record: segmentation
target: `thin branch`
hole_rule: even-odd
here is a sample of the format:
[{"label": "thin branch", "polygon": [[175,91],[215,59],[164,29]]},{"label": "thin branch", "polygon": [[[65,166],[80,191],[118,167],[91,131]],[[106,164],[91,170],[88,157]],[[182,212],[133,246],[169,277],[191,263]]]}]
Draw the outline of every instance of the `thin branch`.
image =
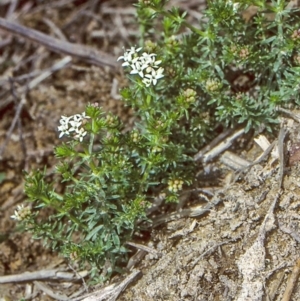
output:
[{"label": "thin branch", "polygon": [[284,175],[285,160],[284,155],[284,142],[287,132],[287,130],[282,126],[279,133],[278,140],[278,141],[279,161],[279,188],[284,188],[282,187]]},{"label": "thin branch", "polygon": [[98,291],[96,291],[88,295],[77,298],[71,299],[71,301],[76,301],[80,300],[85,301],[105,301],[103,300],[111,301],[115,301],[123,290],[128,286],[128,284],[132,282],[135,278],[139,276],[141,272],[138,270],[133,270],[121,283],[117,284],[113,284],[106,287]]},{"label": "thin branch", "polygon": [[230,136],[223,141],[213,149],[209,151],[203,156],[202,161],[205,163],[212,160],[221,153],[230,147],[236,139],[240,136],[245,133],[245,129],[243,128],[235,132]]},{"label": "thin branch", "polygon": [[80,272],[79,275],[74,273],[63,271],[61,271],[56,269],[52,269],[50,270],[43,270],[32,272],[26,272],[22,274],[8,275],[4,276],[0,276],[0,282],[1,284],[6,283],[12,283],[28,281],[47,279],[48,280],[55,280],[62,279],[70,281],[74,280],[78,280],[87,275],[89,273],[86,271]]},{"label": "thin branch", "polygon": [[68,301],[69,299],[69,297],[63,294],[53,292],[53,291],[49,286],[44,283],[38,281],[34,281],[34,283],[38,289],[39,289],[52,298],[56,300],[63,301]]},{"label": "thin branch", "polygon": [[300,259],[298,259],[296,263],[288,280],[285,292],[282,298],[282,301],[288,301],[292,300],[291,297],[294,289],[298,281],[299,276],[300,272]]},{"label": "thin branch", "polygon": [[83,45],[79,44],[75,44],[64,41],[59,40],[49,36],[45,34],[35,30],[4,19],[0,17],[0,28],[4,29],[15,34],[20,35],[25,38],[38,43],[55,52],[61,53],[73,56],[85,61],[91,64],[101,66],[109,66],[115,68],[119,65],[118,64],[115,57],[90,47]]}]

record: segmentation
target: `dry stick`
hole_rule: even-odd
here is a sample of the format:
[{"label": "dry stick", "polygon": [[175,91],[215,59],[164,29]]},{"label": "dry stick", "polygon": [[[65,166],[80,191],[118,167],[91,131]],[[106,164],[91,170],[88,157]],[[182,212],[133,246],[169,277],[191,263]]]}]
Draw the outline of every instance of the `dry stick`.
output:
[{"label": "dry stick", "polygon": [[16,9],[18,4],[19,0],[12,0],[10,4],[9,8],[6,14],[6,19],[9,19],[12,15]]},{"label": "dry stick", "polygon": [[80,301],[78,300],[87,301],[111,301],[116,300],[119,295],[128,285],[130,283],[138,276],[142,273],[138,270],[133,270],[123,281],[119,283],[115,283],[103,288],[102,289],[89,294],[83,296],[70,299],[68,300],[73,301]]},{"label": "dry stick", "polygon": [[[19,83],[20,83],[25,80],[27,81],[34,77],[36,77],[40,75],[40,74],[46,72],[44,71],[49,71],[53,68],[46,68],[48,69],[36,70],[32,71],[28,73],[17,76],[16,76],[12,78],[14,82]],[[7,78],[2,77],[4,78],[2,79],[0,79],[0,85],[2,86],[6,83],[8,82]],[[0,47],[1,49],[1,45]]]},{"label": "dry stick", "polygon": [[12,38],[10,37],[9,37],[5,39],[0,41],[0,49],[1,49],[7,46],[12,42]]},{"label": "dry stick", "polygon": [[202,259],[203,259],[203,257],[212,252],[218,247],[222,246],[223,245],[228,244],[232,242],[234,242],[240,239],[240,237],[239,237],[232,239],[224,241],[224,242],[217,243],[210,247],[204,252],[194,260],[190,263],[189,264],[189,268],[192,269],[193,269],[198,262]]},{"label": "dry stick", "polygon": [[[191,207],[188,209],[183,209],[179,212],[172,212],[174,213],[160,215],[154,218],[153,221],[152,227],[154,228],[164,223],[165,223],[183,218],[190,217],[198,217],[210,211],[223,200],[222,199],[217,193],[213,198],[212,201],[204,206],[200,205],[201,206]],[[221,193],[221,192],[226,189],[221,189],[217,192]]]},{"label": "dry stick", "polygon": [[80,278],[83,284],[84,288],[84,289],[87,293],[89,292],[88,287],[86,284],[85,279],[84,281],[84,277],[83,277],[73,268],[71,264],[68,264],[69,268],[76,274],[76,276]]},{"label": "dry stick", "polygon": [[203,162],[206,163],[211,160],[217,156],[232,145],[233,141],[243,134],[245,131],[245,129],[243,128],[235,132],[230,136],[223,141],[217,146],[213,149],[209,151],[205,154],[204,155],[202,159]]},{"label": "dry stick", "polygon": [[118,65],[116,58],[103,52],[87,46],[79,44],[75,44],[64,41],[59,40],[40,32],[7,20],[0,18],[0,28],[7,30],[13,33],[18,34],[25,38],[33,41],[38,43],[55,52],[62,53],[69,55],[74,56],[87,62],[94,65],[103,66],[108,66],[116,68]]},{"label": "dry stick", "polygon": [[0,284],[7,283],[22,282],[26,281],[39,280],[46,279],[51,280],[60,279],[69,280],[67,281],[78,280],[82,278],[80,277],[84,277],[89,273],[86,271],[80,272],[79,274],[75,274],[70,272],[61,271],[56,269],[53,269],[49,270],[43,270],[32,272],[26,272],[22,274],[9,275],[5,276],[0,276]]},{"label": "dry stick", "polygon": [[162,255],[159,252],[154,249],[144,245],[132,242],[126,242],[126,244],[134,247],[145,251],[159,257]]},{"label": "dry stick", "polygon": [[278,142],[279,160],[279,187],[280,189],[283,188],[282,186],[284,174],[284,169],[285,165],[284,158],[284,141],[287,132],[283,126],[280,130],[278,138]]},{"label": "dry stick", "polygon": [[247,171],[247,170],[255,165],[259,164],[265,160],[266,158],[270,153],[274,147],[275,145],[276,140],[274,141],[273,141],[260,157],[252,163],[247,166],[241,170],[240,171],[235,177],[234,181],[232,182],[236,182],[240,177],[243,172]]},{"label": "dry stick", "polygon": [[63,33],[54,22],[49,19],[45,17],[44,16],[43,21],[53,32],[61,41],[66,41],[67,43],[67,39]]},{"label": "dry stick", "polygon": [[139,249],[135,254],[130,257],[127,263],[126,268],[126,269],[130,271],[135,266],[140,262],[141,262],[144,257],[146,256],[147,252],[143,250]]},{"label": "dry stick", "polygon": [[236,171],[243,169],[251,164],[250,162],[238,156],[230,151],[225,151],[223,155],[220,158],[220,162],[232,169]]},{"label": "dry stick", "polygon": [[195,156],[194,154],[194,161],[197,161],[203,158],[204,154],[211,150],[212,149],[218,144],[222,141],[233,132],[232,129],[230,129],[223,132],[214,139],[206,146],[199,151]]},{"label": "dry stick", "polygon": [[299,123],[300,123],[300,115],[289,110],[279,107],[277,107],[276,110],[283,113],[287,115],[294,120]]},{"label": "dry stick", "polygon": [[[92,0],[88,1],[86,6],[85,9],[82,10],[82,13],[86,11],[93,12],[97,13],[96,12],[99,0]],[[88,26],[90,22],[90,19],[88,18],[84,18],[82,23],[81,24],[80,29],[80,33],[84,32]]]},{"label": "dry stick", "polygon": [[63,301],[68,301],[69,299],[69,297],[65,295],[53,292],[53,290],[47,285],[43,283],[38,281],[34,281],[34,283],[38,289],[39,289],[52,298],[56,300]]},{"label": "dry stick", "polygon": [[[265,288],[265,297],[266,301],[273,301],[278,293],[278,290],[281,285],[285,275],[285,271],[282,269],[286,268],[287,265],[285,261],[282,262],[267,273],[265,275],[265,281],[267,281],[272,275],[273,277],[273,278],[269,286]],[[277,273],[277,275],[274,274]]]},{"label": "dry stick", "polygon": [[[60,0],[56,1],[45,1],[45,4],[38,5],[37,7],[31,9],[31,11],[34,15],[35,14],[43,10],[46,11],[56,8],[56,9],[63,8],[63,7],[68,5],[76,1],[74,0]],[[4,0],[0,0],[2,1]],[[10,1],[12,0],[8,0]]]},{"label": "dry stick", "polygon": [[298,259],[296,263],[288,280],[287,284],[286,289],[282,298],[282,301],[290,301],[291,299],[292,293],[297,283],[300,272],[300,259]]}]

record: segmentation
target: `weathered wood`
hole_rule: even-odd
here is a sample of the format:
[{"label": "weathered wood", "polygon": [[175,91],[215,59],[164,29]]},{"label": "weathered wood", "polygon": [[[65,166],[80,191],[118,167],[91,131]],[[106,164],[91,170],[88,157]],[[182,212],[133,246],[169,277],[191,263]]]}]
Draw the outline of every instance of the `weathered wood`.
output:
[{"label": "weathered wood", "polygon": [[101,66],[107,66],[115,68],[118,64],[115,57],[103,52],[87,46],[79,44],[76,44],[56,39],[50,36],[33,29],[29,28],[2,18],[0,18],[0,28],[4,29],[8,31],[21,36],[32,41],[40,44],[52,51],[65,54],[76,57],[91,64]]}]

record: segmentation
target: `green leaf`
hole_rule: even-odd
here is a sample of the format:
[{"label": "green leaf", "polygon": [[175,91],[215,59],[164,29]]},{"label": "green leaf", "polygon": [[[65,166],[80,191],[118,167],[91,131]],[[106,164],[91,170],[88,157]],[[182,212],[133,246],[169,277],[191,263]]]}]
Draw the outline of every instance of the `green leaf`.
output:
[{"label": "green leaf", "polygon": [[97,239],[98,233],[103,227],[103,225],[100,225],[96,227],[90,232],[89,232],[85,238],[85,240],[91,240],[93,241]]}]

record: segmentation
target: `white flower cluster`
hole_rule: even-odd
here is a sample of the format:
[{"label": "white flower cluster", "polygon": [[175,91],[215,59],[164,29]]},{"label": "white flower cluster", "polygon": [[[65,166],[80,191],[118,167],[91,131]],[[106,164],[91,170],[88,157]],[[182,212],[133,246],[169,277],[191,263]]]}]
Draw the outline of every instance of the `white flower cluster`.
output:
[{"label": "white flower cluster", "polygon": [[77,140],[82,141],[84,137],[87,133],[82,126],[81,128],[84,119],[90,118],[91,117],[85,115],[85,112],[81,114],[76,114],[68,117],[64,116],[61,116],[60,122],[60,126],[58,126],[58,131],[60,131],[60,133],[59,138],[60,138],[65,135],[67,136],[71,136],[71,135]]},{"label": "white flower cluster", "polygon": [[31,215],[31,211],[30,207],[24,207],[23,203],[22,205],[18,205],[16,210],[14,211],[14,215],[11,216],[11,218],[16,220],[19,221],[25,220],[25,219]]},{"label": "white flower cluster", "polygon": [[119,57],[118,60],[124,60],[121,66],[128,66],[132,69],[130,74],[137,74],[143,79],[142,81],[148,88],[151,84],[156,85],[158,79],[164,77],[163,73],[164,69],[158,65],[162,62],[160,60],[156,61],[156,54],[153,53],[149,54],[145,52],[139,56],[137,52],[140,52],[142,48],[131,47],[131,48],[125,51],[124,55]]}]

